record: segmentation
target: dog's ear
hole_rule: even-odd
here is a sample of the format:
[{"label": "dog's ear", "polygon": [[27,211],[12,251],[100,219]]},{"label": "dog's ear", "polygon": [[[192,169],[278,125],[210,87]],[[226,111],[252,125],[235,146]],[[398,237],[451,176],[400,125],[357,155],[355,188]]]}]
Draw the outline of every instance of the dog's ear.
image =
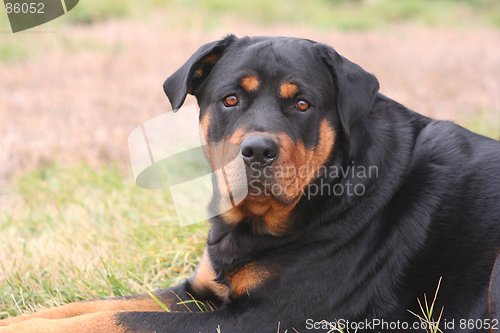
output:
[{"label": "dog's ear", "polygon": [[352,127],[372,109],[379,87],[379,83],[375,76],[369,73],[357,65],[340,55],[332,48],[326,45],[319,44],[320,53],[324,61],[328,67],[332,76],[336,92],[336,104],[341,124],[346,135],[349,136]]},{"label": "dog's ear", "polygon": [[173,108],[174,112],[182,106],[188,93],[195,94],[197,88],[207,77],[214,66],[222,56],[227,46],[236,40],[236,36],[230,35],[223,39],[209,43],[202,46],[189,58],[187,62],[183,65],[164,82],[163,88]]}]

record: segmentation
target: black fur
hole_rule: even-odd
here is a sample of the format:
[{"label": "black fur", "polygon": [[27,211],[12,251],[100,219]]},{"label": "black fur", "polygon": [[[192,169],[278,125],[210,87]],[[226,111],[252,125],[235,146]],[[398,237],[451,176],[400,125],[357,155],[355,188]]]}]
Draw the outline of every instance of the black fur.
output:
[{"label": "black fur", "polygon": [[[444,305],[442,324],[454,321],[455,329],[442,329],[446,332],[489,332],[488,328],[462,328],[460,320],[480,319],[493,325],[498,320],[500,301],[500,261],[496,258],[500,245],[500,142],[475,134],[450,122],[434,120],[415,113],[378,92],[378,82],[375,77],[341,56],[330,47],[307,40],[272,37],[239,38],[231,37],[205,45],[165,82],[164,88],[174,108],[180,107],[189,91],[196,95],[203,116],[205,111],[211,113],[210,139],[220,140],[239,127],[272,133],[283,132],[311,148],[318,144],[318,123],[326,118],[337,134],[335,146],[327,162],[328,166],[377,166],[377,177],[368,179],[349,174],[337,177],[321,177],[313,182],[331,184],[362,184],[366,189],[365,195],[326,195],[309,197],[307,191],[292,212],[290,232],[280,236],[255,231],[251,221],[230,226],[219,217],[212,219],[207,247],[213,264],[221,282],[225,282],[225,276],[248,262],[257,261],[271,270],[272,277],[247,295],[222,302],[218,311],[204,313],[127,313],[118,318],[121,325],[139,332],[215,332],[219,325],[222,332],[277,332],[279,324],[280,332],[328,332],[330,329],[308,328],[308,318],[316,322],[340,319],[355,321],[376,318],[388,321],[419,322],[408,310],[421,314],[416,298],[423,300],[424,292],[431,302],[441,276],[442,280],[435,308],[435,319]],[[279,98],[273,89],[283,78],[302,82],[300,95],[310,98],[314,108],[307,113],[289,113],[292,104]],[[236,77],[244,72],[254,73],[264,78],[265,88],[249,94],[235,88]],[[224,96],[235,92],[241,95],[239,107],[228,113],[219,102]],[[204,58],[214,53],[219,57],[217,64],[203,68],[203,76],[195,79],[192,75]],[[357,332],[391,332],[408,330],[376,327]],[[193,292],[188,281],[175,290]],[[495,260],[498,266],[492,276]]]}]

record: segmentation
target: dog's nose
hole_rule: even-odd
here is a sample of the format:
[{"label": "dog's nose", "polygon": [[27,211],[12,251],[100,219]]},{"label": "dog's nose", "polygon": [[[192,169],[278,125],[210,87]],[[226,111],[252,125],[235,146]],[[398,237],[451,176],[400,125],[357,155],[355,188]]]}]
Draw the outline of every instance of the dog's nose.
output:
[{"label": "dog's nose", "polygon": [[252,166],[264,167],[270,165],[277,158],[279,149],[277,143],[272,139],[268,137],[257,135],[253,135],[243,140],[240,147],[241,149],[241,153],[246,164]]}]

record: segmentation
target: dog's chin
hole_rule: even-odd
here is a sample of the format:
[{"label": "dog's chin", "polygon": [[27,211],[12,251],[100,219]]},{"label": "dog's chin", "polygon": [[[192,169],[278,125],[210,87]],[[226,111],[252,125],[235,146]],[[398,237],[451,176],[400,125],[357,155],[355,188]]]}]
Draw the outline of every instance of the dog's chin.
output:
[{"label": "dog's chin", "polygon": [[269,201],[276,202],[284,206],[291,205],[295,203],[300,195],[297,194],[281,186],[279,182],[272,178],[266,178],[265,180],[257,179],[252,179],[248,184],[248,194],[246,200],[249,202],[262,202]]}]

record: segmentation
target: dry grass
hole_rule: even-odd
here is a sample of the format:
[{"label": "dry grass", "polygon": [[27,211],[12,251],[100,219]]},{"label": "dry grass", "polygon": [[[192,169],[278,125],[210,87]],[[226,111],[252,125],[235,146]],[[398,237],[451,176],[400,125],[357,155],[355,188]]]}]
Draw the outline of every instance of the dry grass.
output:
[{"label": "dry grass", "polygon": [[[201,44],[230,32],[240,35],[281,34],[311,38],[333,45],[342,53],[379,76],[382,92],[421,113],[438,118],[455,120],[492,136],[500,136],[500,83],[499,30],[481,28],[452,30],[444,28],[431,29],[419,26],[404,26],[397,30],[380,30],[365,32],[346,32],[315,30],[310,28],[275,25],[261,27],[229,21],[208,31],[201,26],[193,26],[180,35],[159,15],[146,23],[136,22],[112,21],[89,26],[58,28],[56,33],[36,33],[36,42],[29,33],[17,37],[33,43],[33,51],[37,56],[20,63],[0,64],[0,119],[5,120],[0,123],[0,179],[46,160],[55,160],[65,163],[84,160],[92,165],[113,161],[127,167],[127,135],[135,126],[170,108],[161,88],[162,81]],[[13,37],[5,35],[7,43]]]}]

